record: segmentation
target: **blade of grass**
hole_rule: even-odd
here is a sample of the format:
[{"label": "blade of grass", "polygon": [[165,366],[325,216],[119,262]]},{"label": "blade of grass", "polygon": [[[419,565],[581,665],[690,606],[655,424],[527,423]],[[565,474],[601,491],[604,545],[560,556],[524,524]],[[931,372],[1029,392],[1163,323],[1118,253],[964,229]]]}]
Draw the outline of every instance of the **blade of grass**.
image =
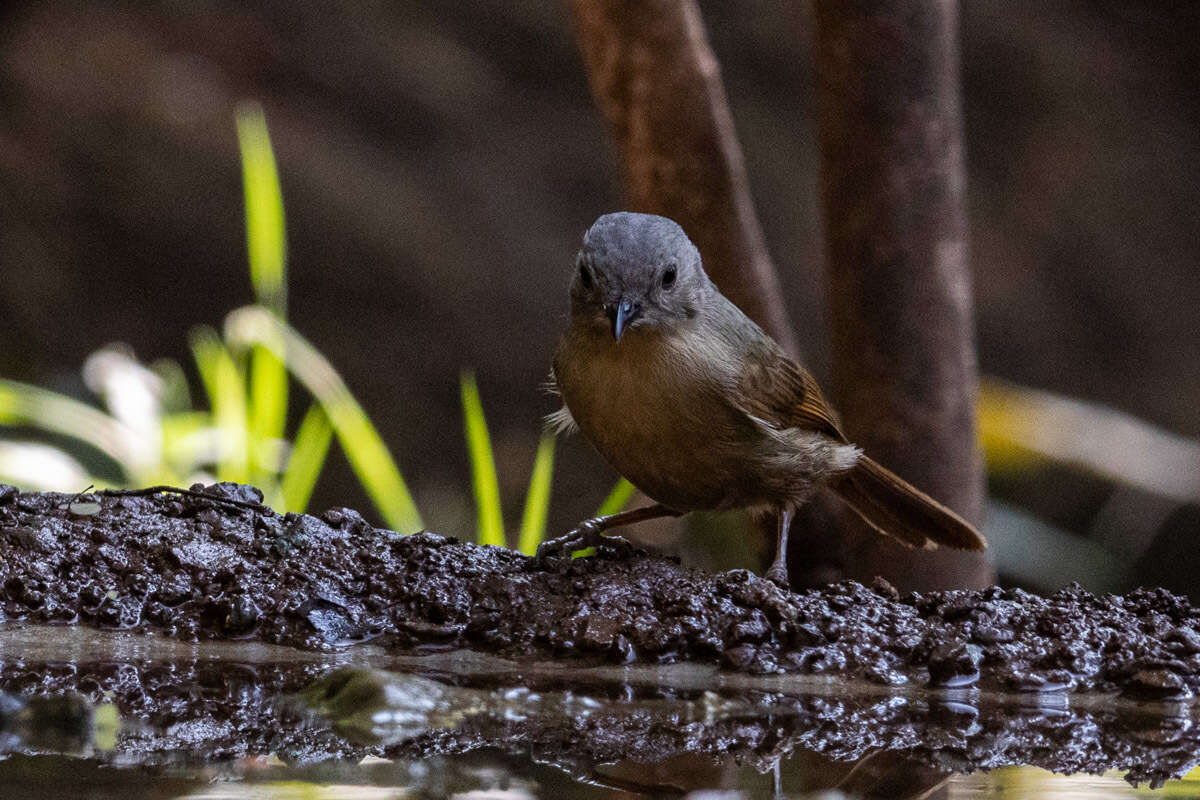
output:
[{"label": "blade of grass", "polygon": [[137,474],[141,468],[135,434],[118,421],[96,408],[52,391],[15,381],[0,379],[0,425],[15,426],[29,426],[75,439],[95,447],[119,466],[128,479]]},{"label": "blade of grass", "polygon": [[191,332],[191,347],[210,405],[215,426],[220,431],[220,446],[217,455],[216,471],[219,480],[245,482],[249,481],[249,445],[247,433],[247,408],[244,376],[233,355],[214,331],[206,327],[200,327]]},{"label": "blade of grass", "polygon": [[163,358],[155,361],[150,366],[151,371],[162,381],[162,406],[165,413],[180,413],[190,411],[194,408],[187,374],[180,363],[172,359]]},{"label": "blade of grass", "polygon": [[164,415],[162,422],[162,452],[161,459],[168,471],[175,477],[169,478],[165,476],[158,482],[169,485],[189,485],[194,475],[206,465],[214,463],[216,451],[211,445],[213,438],[212,415],[205,411],[181,411]]},{"label": "blade of grass", "polygon": [[0,441],[0,482],[13,484],[25,491],[48,491],[73,492],[82,487],[96,482],[79,462],[58,448],[40,443],[28,442]]},{"label": "blade of grass", "polygon": [[[257,301],[282,319],[286,319],[286,228],[282,195],[276,163],[262,107],[258,103],[246,101],[237,106],[236,124],[241,157],[245,206],[245,223],[251,280]],[[277,345],[273,347],[262,345],[254,346],[250,355],[249,412],[252,466],[255,479],[261,482],[265,474],[274,476],[280,464],[265,463],[266,454],[273,452],[272,441],[281,439],[285,432],[288,396],[287,375],[283,357],[275,354],[285,349]]]},{"label": "blade of grass", "polygon": [[617,513],[622,510],[636,491],[635,487],[622,477],[617,483],[603,502],[597,512],[597,516],[606,516]]},{"label": "blade of grass", "polygon": [[478,390],[473,373],[465,370],[460,376],[460,388],[464,418],[464,427],[472,473],[472,480],[476,502],[478,531],[477,540],[479,544],[501,546],[506,545],[496,468],[488,431]]},{"label": "blade of grass", "polygon": [[518,540],[518,547],[521,552],[530,555],[534,554],[539,543],[544,539],[552,484],[555,443],[554,433],[544,433],[540,440],[530,477]]},{"label": "blade of grass", "polygon": [[289,511],[303,512],[307,507],[317,480],[327,457],[332,440],[333,428],[325,412],[319,403],[312,403],[296,432],[290,456],[281,481],[284,509]]},{"label": "blade of grass", "polygon": [[284,318],[286,310],[286,281],[285,277],[286,249],[284,209],[277,168],[263,110],[258,102],[244,101],[238,105],[236,116],[237,133],[241,157],[245,206],[245,222],[251,279],[257,301]]},{"label": "blade of grass", "polygon": [[281,449],[276,445],[283,439],[285,430],[288,398],[288,382],[285,364],[271,349],[257,345],[250,353],[249,410],[251,466],[256,480],[261,480],[261,476],[277,474],[282,465],[270,457]]},{"label": "blade of grass", "polygon": [[420,530],[424,525],[395,461],[372,423],[336,371],[316,349],[296,331],[263,307],[249,305],[227,315],[225,326],[227,340],[242,346],[261,344],[270,347],[286,348],[287,356],[285,363],[288,369],[322,406],[357,477],[386,523],[394,529],[403,532]]}]

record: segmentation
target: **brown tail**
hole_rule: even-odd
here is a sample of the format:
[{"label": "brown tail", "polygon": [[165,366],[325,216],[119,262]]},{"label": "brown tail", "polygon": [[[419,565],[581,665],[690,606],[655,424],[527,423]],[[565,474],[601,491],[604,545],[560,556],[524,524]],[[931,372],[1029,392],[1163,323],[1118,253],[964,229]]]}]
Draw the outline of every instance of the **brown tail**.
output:
[{"label": "brown tail", "polygon": [[832,482],[831,487],[864,521],[883,534],[891,536],[909,545],[931,549],[941,545],[963,550],[983,550],[987,545],[986,539],[969,523],[957,514],[865,455],[860,457],[855,467]]}]

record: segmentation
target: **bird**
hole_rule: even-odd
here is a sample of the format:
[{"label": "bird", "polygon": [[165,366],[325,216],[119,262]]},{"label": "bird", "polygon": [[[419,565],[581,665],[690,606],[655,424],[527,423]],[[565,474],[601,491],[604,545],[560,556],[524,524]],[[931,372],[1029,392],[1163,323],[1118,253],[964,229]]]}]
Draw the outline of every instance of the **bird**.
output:
[{"label": "bird", "polygon": [[677,222],[662,216],[620,211],[600,216],[585,233],[572,270],[569,320],[552,359],[551,385],[564,403],[547,421],[559,433],[577,430],[615,470],[653,501],[652,505],[586,520],[563,536],[544,542],[536,552],[539,561],[617,540],[603,532],[619,526],[702,510],[746,510],[757,517],[774,516],[777,534],[774,559],[764,576],[787,588],[787,535],[796,510],[823,488],[829,488],[875,531],[913,547],[983,550],[987,541],[969,522],[866,455],[845,436],[839,419],[810,373],[719,291],[703,269],[700,253]]}]

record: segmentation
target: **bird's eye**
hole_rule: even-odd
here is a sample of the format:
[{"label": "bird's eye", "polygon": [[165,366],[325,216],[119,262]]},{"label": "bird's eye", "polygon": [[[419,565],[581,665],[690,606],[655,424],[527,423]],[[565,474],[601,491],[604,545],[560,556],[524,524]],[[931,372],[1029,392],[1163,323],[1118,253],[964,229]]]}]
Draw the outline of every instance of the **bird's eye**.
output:
[{"label": "bird's eye", "polygon": [[673,264],[665,270],[662,277],[662,287],[665,289],[670,289],[675,283],[677,275],[677,269]]},{"label": "bird's eye", "polygon": [[584,289],[591,289],[593,285],[593,280],[590,271],[586,265],[581,262],[579,266],[579,279]]}]

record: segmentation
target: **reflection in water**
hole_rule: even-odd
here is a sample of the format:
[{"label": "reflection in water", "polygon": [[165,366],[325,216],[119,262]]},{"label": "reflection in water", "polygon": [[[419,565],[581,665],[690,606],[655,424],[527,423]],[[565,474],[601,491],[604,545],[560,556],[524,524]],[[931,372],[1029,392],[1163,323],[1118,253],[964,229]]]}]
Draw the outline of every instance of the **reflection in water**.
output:
[{"label": "reflection in water", "polygon": [[[1184,773],[1200,756],[1192,705],[1118,703],[1106,698],[1058,695],[993,696],[974,689],[934,692],[723,674],[695,667],[563,669],[558,664],[524,665],[460,654],[405,660],[366,650],[352,658],[217,646],[158,645],[145,637],[79,640],[58,628],[44,635],[71,641],[57,658],[52,643],[14,647],[13,637],[0,635],[0,796],[51,797],[501,797],[576,798],[728,792],[707,797],[802,797],[832,789],[849,798],[1136,797],[1150,791],[1131,787],[1113,769],[1144,781]],[[1190,781],[1172,781],[1169,796],[1200,798],[1200,791]],[[1032,765],[1067,773],[1107,773],[1101,777],[1058,778],[1040,769],[1014,768],[1010,765]],[[365,660],[388,665],[392,672],[366,667]]]}]

